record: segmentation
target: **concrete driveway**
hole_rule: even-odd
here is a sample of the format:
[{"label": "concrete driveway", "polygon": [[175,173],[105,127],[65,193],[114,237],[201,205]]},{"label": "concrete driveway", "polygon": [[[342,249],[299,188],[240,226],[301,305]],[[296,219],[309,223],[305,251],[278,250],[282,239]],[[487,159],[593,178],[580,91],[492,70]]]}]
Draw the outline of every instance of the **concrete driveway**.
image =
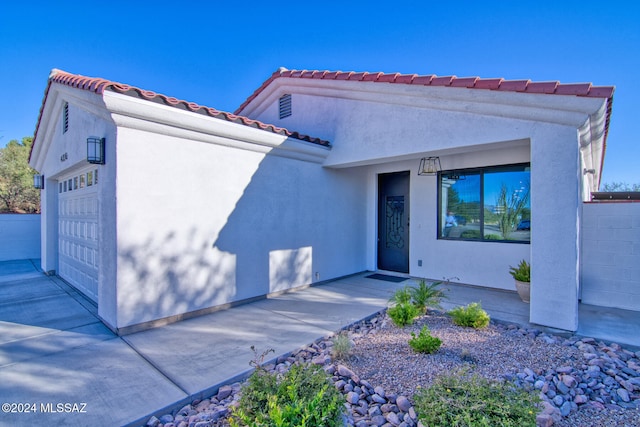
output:
[{"label": "concrete driveway", "polygon": [[42,275],[31,261],[0,262],[0,401],[3,405],[0,420],[1,426],[97,426],[144,425],[151,414],[168,412],[198,398],[211,395],[222,385],[246,377],[250,371],[251,345],[261,349],[273,348],[276,356],[288,353],[374,314],[385,307],[392,292],[401,285],[357,276],[321,286],[314,287],[122,337],[116,336],[98,320],[95,306],[58,278]]}]

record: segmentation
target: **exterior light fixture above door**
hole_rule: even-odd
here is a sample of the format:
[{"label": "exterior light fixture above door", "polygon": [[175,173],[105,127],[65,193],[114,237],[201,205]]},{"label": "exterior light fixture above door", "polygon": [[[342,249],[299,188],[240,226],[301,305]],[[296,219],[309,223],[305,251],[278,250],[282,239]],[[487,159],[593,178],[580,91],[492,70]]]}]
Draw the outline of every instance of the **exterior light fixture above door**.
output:
[{"label": "exterior light fixture above door", "polygon": [[418,175],[423,175],[430,176],[435,175],[442,170],[440,161],[439,157],[435,156],[433,157],[425,157],[421,159],[419,164]]}]

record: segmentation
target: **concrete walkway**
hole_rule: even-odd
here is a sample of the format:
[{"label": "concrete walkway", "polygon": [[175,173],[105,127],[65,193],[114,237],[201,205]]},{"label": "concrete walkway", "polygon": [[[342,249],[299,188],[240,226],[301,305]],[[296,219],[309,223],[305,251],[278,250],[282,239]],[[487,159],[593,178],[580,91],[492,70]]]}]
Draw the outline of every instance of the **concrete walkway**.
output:
[{"label": "concrete walkway", "polygon": [[[96,307],[58,278],[45,276],[35,267],[40,263],[28,261],[0,262],[0,403],[15,403],[10,409],[21,413],[0,412],[0,426],[54,425],[63,426],[143,426],[150,415],[170,412],[193,400],[213,394],[220,386],[243,378],[249,373],[252,344],[261,351],[273,347],[276,356],[288,353],[374,314],[386,307],[388,299],[395,290],[411,282],[395,283],[367,278],[364,273],[317,286],[123,337],[116,336],[96,318]],[[521,302],[515,292],[499,291],[450,284],[445,308],[480,300],[492,318],[527,325],[528,305]],[[621,329],[619,314],[610,310],[611,322],[606,324]],[[637,317],[622,318],[622,322],[634,322],[629,327],[640,324],[640,313],[629,312]],[[602,316],[597,311],[584,316]]]}]

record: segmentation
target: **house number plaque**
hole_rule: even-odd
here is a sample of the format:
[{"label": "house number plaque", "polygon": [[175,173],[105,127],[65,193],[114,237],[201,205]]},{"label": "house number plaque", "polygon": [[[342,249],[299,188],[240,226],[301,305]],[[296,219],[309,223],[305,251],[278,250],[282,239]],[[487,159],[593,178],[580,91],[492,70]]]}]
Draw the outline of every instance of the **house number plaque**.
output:
[{"label": "house number plaque", "polygon": [[61,155],[60,160],[62,162],[66,161],[68,159],[68,155],[67,152],[66,152]]}]

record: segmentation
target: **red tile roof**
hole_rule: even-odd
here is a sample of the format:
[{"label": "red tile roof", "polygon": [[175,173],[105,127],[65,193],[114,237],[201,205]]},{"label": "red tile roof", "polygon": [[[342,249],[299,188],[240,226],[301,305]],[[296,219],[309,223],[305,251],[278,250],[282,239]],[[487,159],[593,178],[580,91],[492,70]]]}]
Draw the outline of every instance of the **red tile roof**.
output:
[{"label": "red tile roof", "polygon": [[439,86],[460,87],[472,89],[479,89],[531,93],[565,95],[573,95],[587,97],[607,98],[611,104],[615,86],[593,86],[589,83],[564,84],[557,81],[543,82],[533,82],[529,80],[506,80],[502,78],[489,78],[471,77],[459,78],[455,76],[446,76],[388,73],[382,73],[327,71],[289,70],[281,68],[270,76],[235,112],[237,114],[241,111],[254,99],[272,82],[278,78],[303,78],[329,80],[341,80],[404,84],[427,86]]},{"label": "red tile roof", "polygon": [[44,107],[51,85],[57,83],[101,94],[107,90],[161,103],[184,110],[205,114],[211,117],[260,129],[293,138],[324,146],[330,146],[329,142],[292,131],[245,117],[214,109],[160,94],[150,91],[100,78],[95,78],[72,74],[60,70],[54,69],[50,75],[36,126],[35,137],[37,135],[42,117]]},{"label": "red tile roof", "polygon": [[[540,82],[533,82],[529,80],[506,80],[502,78],[492,78],[444,76],[373,72],[359,72],[291,70],[281,68],[276,71],[250,96],[245,100],[234,113],[238,114],[269,85],[277,78],[305,78],[329,80],[342,80],[416,85],[425,86],[443,86],[502,91],[529,93],[563,95],[572,95],[584,97],[593,97],[607,99],[607,107],[603,146],[605,151],[612,109],[613,94],[615,90],[615,86],[593,86],[589,83],[563,84],[558,81]],[[601,167],[600,176],[603,172]]]}]

